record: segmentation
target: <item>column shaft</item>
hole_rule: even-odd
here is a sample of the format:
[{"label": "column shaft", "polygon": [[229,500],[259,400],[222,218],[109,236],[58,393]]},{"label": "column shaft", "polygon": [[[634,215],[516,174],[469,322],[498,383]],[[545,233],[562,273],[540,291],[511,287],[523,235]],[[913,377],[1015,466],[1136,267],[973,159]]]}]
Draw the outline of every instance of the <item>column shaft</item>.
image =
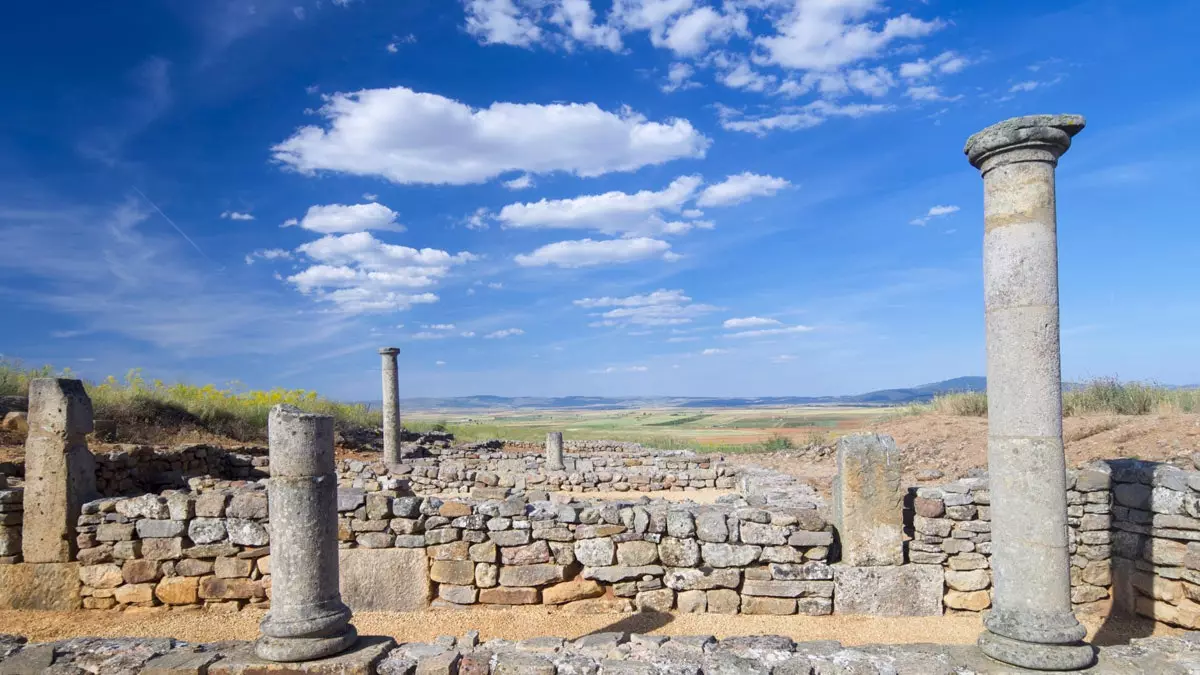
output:
[{"label": "column shaft", "polygon": [[548,432],[546,440],[546,470],[561,470],[564,468],[563,459],[563,436],[561,432]]},{"label": "column shaft", "polygon": [[401,424],[399,406],[398,375],[397,356],[400,349],[392,348],[384,348],[380,350],[382,364],[382,406],[384,445],[383,458],[385,463],[392,464],[399,462],[401,458]]},{"label": "column shaft", "polygon": [[981,649],[991,657],[1026,668],[1064,670],[1086,667],[1094,660],[1091,648],[1080,642],[1086,631],[1073,616],[1071,607],[1064,455],[1062,437],[1055,185],[1057,158],[1069,148],[1071,136],[1083,127],[1083,119],[1064,116],[1037,116],[1005,121],[970,138],[966,153],[983,174],[985,225],[983,250],[988,384],[988,460],[991,494],[992,533],[993,609],[985,618],[986,631],[980,638]]},{"label": "column shaft", "polygon": [[276,406],[271,412],[269,422],[270,463],[272,475],[268,488],[271,537],[272,596],[270,611],[259,626],[263,635],[255,646],[257,655],[267,660],[289,662],[319,659],[343,651],[357,640],[357,632],[348,623],[352,612],[342,601],[340,596],[337,542],[336,480],[334,464],[334,433],[332,417],[304,413],[291,406]]}]

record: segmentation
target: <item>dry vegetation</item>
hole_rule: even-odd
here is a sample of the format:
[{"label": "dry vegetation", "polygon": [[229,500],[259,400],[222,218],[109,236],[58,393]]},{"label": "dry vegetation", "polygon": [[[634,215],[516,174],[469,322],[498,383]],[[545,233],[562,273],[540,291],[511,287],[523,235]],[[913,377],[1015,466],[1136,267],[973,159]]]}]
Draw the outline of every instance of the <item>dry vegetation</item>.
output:
[{"label": "dry vegetation", "polygon": [[[232,382],[222,389],[212,384],[200,386],[182,383],[167,384],[160,380],[145,380],[139,368],[129,371],[121,381],[111,376],[98,383],[84,381],[98,419],[114,420],[122,434],[137,434],[127,440],[154,442],[167,440],[182,432],[202,432],[239,441],[265,441],[268,412],[274,405],[282,403],[292,404],[306,410],[333,415],[341,426],[377,426],[381,424],[380,413],[360,404],[345,404],[326,399],[311,391],[276,388],[268,391],[247,390]],[[27,368],[17,361],[0,360],[0,395],[27,395],[29,379],[40,377],[74,377],[68,368],[57,372],[50,366]]]}]

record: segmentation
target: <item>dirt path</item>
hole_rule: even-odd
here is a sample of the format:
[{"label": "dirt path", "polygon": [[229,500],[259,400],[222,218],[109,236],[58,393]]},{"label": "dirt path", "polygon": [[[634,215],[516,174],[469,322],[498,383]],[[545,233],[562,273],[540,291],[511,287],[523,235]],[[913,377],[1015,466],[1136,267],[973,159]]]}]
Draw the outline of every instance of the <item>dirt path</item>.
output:
[{"label": "dirt path", "polygon": [[[483,639],[502,638],[517,640],[541,636],[579,637],[594,632],[617,631],[672,635],[711,634],[721,638],[735,635],[782,634],[799,641],[833,639],[848,645],[880,643],[894,644],[924,642],[967,644],[974,641],[983,627],[978,615],[890,618],[847,616],[806,617],[732,616],[708,614],[659,615],[651,614],[568,615],[545,607],[399,613],[357,612],[353,621],[361,634],[390,636],[400,641],[430,641],[440,635],[460,635],[469,630],[478,630]],[[39,642],[79,636],[171,637],[192,642],[255,639],[258,634],[258,623],[266,612],[250,609],[232,615],[195,610],[184,611],[70,612],[32,612],[0,611],[0,633],[17,633]],[[1106,644],[1118,643],[1132,636],[1176,634],[1181,631],[1140,621],[1113,622],[1104,627],[1102,639]],[[1092,637],[1103,621],[1099,617],[1082,616]]]}]

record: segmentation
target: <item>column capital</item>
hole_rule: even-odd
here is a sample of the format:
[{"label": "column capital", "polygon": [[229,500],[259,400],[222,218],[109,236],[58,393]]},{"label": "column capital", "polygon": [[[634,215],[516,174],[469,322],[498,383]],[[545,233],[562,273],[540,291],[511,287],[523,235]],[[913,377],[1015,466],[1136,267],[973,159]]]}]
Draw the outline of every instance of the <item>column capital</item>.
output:
[{"label": "column capital", "polygon": [[385,347],[379,349],[379,354],[383,355],[394,356],[399,354],[401,350],[395,347]]},{"label": "column capital", "polygon": [[1034,115],[1012,118],[990,126],[971,136],[965,144],[964,151],[972,165],[984,172],[996,165],[992,160],[997,157],[1015,151],[1023,151],[1024,157],[1013,157],[1013,161],[1054,161],[1070,147],[1072,137],[1085,127],[1084,116],[1065,114],[1051,115]]}]

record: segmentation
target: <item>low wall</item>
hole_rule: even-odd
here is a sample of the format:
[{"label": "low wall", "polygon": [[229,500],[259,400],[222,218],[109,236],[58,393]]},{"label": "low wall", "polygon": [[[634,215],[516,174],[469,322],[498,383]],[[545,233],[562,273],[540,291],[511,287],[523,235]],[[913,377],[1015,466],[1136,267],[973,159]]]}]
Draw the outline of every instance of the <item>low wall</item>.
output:
[{"label": "low wall", "polygon": [[8,488],[7,479],[0,475],[0,564],[13,564],[21,562],[22,544],[23,488]]},{"label": "low wall", "polygon": [[201,444],[181,446],[169,450],[145,446],[126,446],[114,452],[95,454],[97,491],[103,496],[113,496],[160,492],[167,489],[187,488],[189,478],[208,476],[234,480],[252,480],[268,476],[267,449],[262,447],[226,448]]},{"label": "low wall", "polygon": [[712,488],[733,489],[738,471],[725,463],[720,456],[700,455],[688,452],[672,453],[653,452],[642,449],[635,452],[596,452],[585,455],[564,454],[564,470],[546,471],[544,455],[540,451],[496,450],[484,447],[445,449],[432,456],[404,458],[399,464],[389,467],[380,462],[345,459],[338,463],[339,483],[343,486],[361,488],[369,492],[396,488],[399,484],[391,480],[397,478],[418,494],[468,493],[477,488],[542,489],[552,491],[586,492],[597,491],[634,491],[647,492]]},{"label": "low wall", "polygon": [[[944,603],[946,609],[978,612],[990,607],[992,597],[990,492],[987,477],[964,479],[940,486],[916,488],[913,492],[912,539],[909,543],[909,560],[914,563],[939,564],[945,568],[946,589]],[[1112,498],[1108,465],[1099,464],[1082,470],[1067,472],[1067,493],[1072,604],[1076,607],[1110,598],[1112,537]]]},{"label": "low wall", "polygon": [[1134,460],[1114,460],[1106,463],[1111,472],[1113,487],[1113,569],[1115,601],[1119,608],[1169,624],[1190,629],[1200,629],[1200,471],[1186,470],[1159,463]]}]

